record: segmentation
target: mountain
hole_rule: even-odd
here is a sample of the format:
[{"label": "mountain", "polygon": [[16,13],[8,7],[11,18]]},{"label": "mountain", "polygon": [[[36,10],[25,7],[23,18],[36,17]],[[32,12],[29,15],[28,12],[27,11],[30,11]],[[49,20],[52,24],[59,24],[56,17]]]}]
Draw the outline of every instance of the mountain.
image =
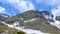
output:
[{"label": "mountain", "polygon": [[0,13],[0,21],[4,20],[10,17],[9,16],[9,15],[4,14]]},{"label": "mountain", "polygon": [[33,10],[28,10],[30,11],[27,11],[21,14],[17,14],[17,15],[6,20],[4,21],[7,22],[13,22],[17,21],[21,19],[23,19],[23,22],[25,20],[29,20],[35,18],[39,18],[37,17],[42,18],[43,18],[42,12],[35,10],[37,11]]},{"label": "mountain", "polygon": [[35,18],[40,17],[42,17],[43,16],[41,11],[35,10],[31,10],[27,11],[25,13],[19,14],[18,14],[15,16],[20,17],[26,20]]},{"label": "mountain", "polygon": [[18,14],[12,17],[7,19],[8,20],[5,20],[6,23],[10,23],[11,24],[15,22],[19,22],[21,26],[22,25],[24,24],[24,21],[28,21],[35,18],[41,19],[37,21],[41,21],[40,20],[45,22],[46,20],[46,22],[49,21],[53,21],[52,17],[53,19],[53,15],[51,14],[47,11],[42,11],[34,10],[30,10],[28,11],[27,11],[21,14]]},{"label": "mountain", "polygon": [[[33,29],[33,30],[39,30],[43,32],[46,32],[46,33],[51,33],[51,34],[60,34],[60,30],[55,27],[55,26],[52,26],[52,25],[51,26],[49,22],[54,22],[53,18],[54,16],[47,11],[30,10],[23,13],[22,14],[18,14],[12,17],[7,19],[7,20],[5,20],[5,22],[11,24],[15,23],[15,22],[18,22],[20,26],[25,26],[25,28]],[[48,22],[48,21],[50,21]]]},{"label": "mountain", "polygon": [[60,16],[56,16],[55,19],[59,21],[60,21]]}]

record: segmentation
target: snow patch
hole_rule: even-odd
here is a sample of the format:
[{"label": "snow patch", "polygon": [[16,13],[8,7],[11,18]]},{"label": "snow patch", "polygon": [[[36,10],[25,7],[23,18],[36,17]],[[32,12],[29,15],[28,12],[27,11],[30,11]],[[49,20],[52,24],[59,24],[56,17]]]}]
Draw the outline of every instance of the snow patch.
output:
[{"label": "snow patch", "polygon": [[20,23],[17,22],[13,23],[14,28],[15,27],[20,25],[18,24]]},{"label": "snow patch", "polygon": [[23,20],[23,18],[19,18],[22,20]]},{"label": "snow patch", "polygon": [[38,18],[36,18],[29,20],[23,22],[30,22],[36,20]]}]

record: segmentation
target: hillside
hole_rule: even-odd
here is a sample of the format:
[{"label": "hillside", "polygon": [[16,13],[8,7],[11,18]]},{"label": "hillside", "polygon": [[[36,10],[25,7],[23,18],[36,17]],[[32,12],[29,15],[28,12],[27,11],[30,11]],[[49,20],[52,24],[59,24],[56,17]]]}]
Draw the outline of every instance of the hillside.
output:
[{"label": "hillside", "polygon": [[43,18],[42,12],[38,11],[31,10],[27,11],[26,12],[21,14],[17,14],[17,15],[6,20],[4,21],[8,23],[11,22],[12,22],[12,23],[16,21],[21,21],[19,20],[24,19],[22,21],[31,19],[35,18],[39,18],[37,17],[42,18]]},{"label": "hillside", "polygon": [[0,26],[0,34],[27,34],[25,32],[21,31],[11,28],[10,28],[6,26]]},{"label": "hillside", "polygon": [[[50,15],[48,11],[42,11],[34,10],[30,10],[28,11],[27,11],[21,14],[18,14],[12,17],[7,19],[8,20],[5,20],[6,23],[13,24],[14,22],[18,22],[20,25],[21,26],[25,26],[25,28],[27,28],[35,30],[41,30],[43,32],[54,34],[60,34],[60,30],[56,28],[56,27],[49,24],[48,21],[53,22],[54,22],[53,17],[53,15],[51,13]],[[46,20],[46,18],[47,18],[47,19]]]}]

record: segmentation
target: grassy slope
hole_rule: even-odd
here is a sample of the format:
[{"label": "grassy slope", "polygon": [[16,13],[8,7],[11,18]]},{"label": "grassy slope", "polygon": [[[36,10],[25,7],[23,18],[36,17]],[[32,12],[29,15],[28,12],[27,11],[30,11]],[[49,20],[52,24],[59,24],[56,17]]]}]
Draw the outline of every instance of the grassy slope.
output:
[{"label": "grassy slope", "polygon": [[11,34],[27,34],[25,32],[14,29],[10,28],[6,26],[0,26],[0,33],[1,33],[7,30],[8,32],[6,33]]}]

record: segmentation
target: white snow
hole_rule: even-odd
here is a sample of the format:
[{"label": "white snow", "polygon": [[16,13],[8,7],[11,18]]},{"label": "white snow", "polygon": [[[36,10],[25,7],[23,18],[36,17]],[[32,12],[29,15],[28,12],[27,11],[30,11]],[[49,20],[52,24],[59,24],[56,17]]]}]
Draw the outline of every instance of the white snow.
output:
[{"label": "white snow", "polygon": [[20,25],[18,24],[20,23],[16,22],[12,24],[14,25],[12,26],[16,26],[15,27]]},{"label": "white snow", "polygon": [[53,19],[55,22],[53,23],[54,22],[50,22],[50,24],[56,26],[59,30],[60,28],[60,21],[58,21],[55,19],[55,15]]},{"label": "white snow", "polygon": [[19,18],[22,20],[23,20],[23,18]]},{"label": "white snow", "polygon": [[47,19],[50,17],[47,15],[43,16]]},{"label": "white snow", "polygon": [[55,25],[59,30],[60,28],[60,21],[55,21]]},{"label": "white snow", "polygon": [[24,27],[14,27],[14,25],[8,24],[4,22],[0,22],[8,26],[9,27],[17,29],[27,33],[28,34],[49,34],[51,33],[46,33],[36,30],[28,29],[24,29]]},{"label": "white snow", "polygon": [[29,21],[24,21],[24,23],[27,22]]},{"label": "white snow", "polygon": [[50,14],[49,16],[47,15],[42,15],[46,18],[44,19],[53,19]]},{"label": "white snow", "polygon": [[38,18],[33,18],[35,19],[31,19],[23,22],[30,22],[36,20]]}]

